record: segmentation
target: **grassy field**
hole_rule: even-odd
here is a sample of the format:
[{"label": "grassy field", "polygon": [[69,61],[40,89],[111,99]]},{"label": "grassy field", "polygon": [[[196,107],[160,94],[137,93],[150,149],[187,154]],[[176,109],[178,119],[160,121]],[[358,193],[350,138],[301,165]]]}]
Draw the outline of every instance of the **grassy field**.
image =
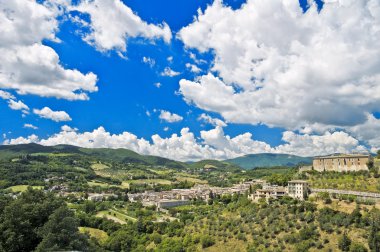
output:
[{"label": "grassy field", "polygon": [[187,181],[192,182],[198,184],[207,184],[208,182],[209,181],[198,179],[199,178],[189,177],[179,176],[175,178],[177,179],[175,180],[180,181]]},{"label": "grassy field", "polygon": [[103,182],[97,181],[92,180],[87,182],[89,186],[93,186],[94,187],[98,186],[102,188],[117,187],[121,188],[123,189],[128,188],[130,187],[126,184],[116,185],[118,184],[111,184]]},{"label": "grassy field", "polygon": [[88,170],[82,167],[76,166],[74,168],[78,171],[82,172],[86,172]]},{"label": "grassy field", "polygon": [[150,171],[157,174],[158,175],[167,175],[177,171],[170,169],[147,169]]},{"label": "grassy field", "polygon": [[106,232],[99,229],[87,227],[79,227],[79,231],[82,233],[88,233],[90,237],[93,237],[98,240],[100,244],[104,244],[105,242],[108,238],[109,237],[107,233]]},{"label": "grassy field", "polygon": [[[116,212],[115,215],[112,213],[112,211],[101,211],[96,214],[96,217],[104,218],[115,221],[116,222],[121,224],[125,224],[127,223],[126,221],[122,219],[117,217]],[[110,215],[109,212],[111,212],[111,213]]]},{"label": "grassy field", "polygon": [[75,155],[71,153],[34,153],[30,155],[35,156],[42,156],[57,157],[65,157]]},{"label": "grassy field", "polygon": [[130,220],[134,222],[138,220],[137,219],[126,214],[120,210],[113,209],[111,210],[113,214],[114,213],[115,213],[122,218],[125,218],[126,220]]},{"label": "grassy field", "polygon": [[101,170],[109,168],[110,167],[106,165],[101,163],[95,163],[91,165],[91,168],[96,171],[99,170]]},{"label": "grassy field", "polygon": [[[23,192],[27,190],[28,186],[29,185],[18,185],[16,186],[12,186],[7,188],[7,190],[11,190],[13,192]],[[37,189],[41,190],[45,187],[41,186],[32,186],[33,189]]]},{"label": "grassy field", "polygon": [[121,185],[123,188],[129,189],[130,187],[129,188],[129,183],[125,181],[123,181]]},{"label": "grassy field", "polygon": [[131,180],[123,181],[123,184],[155,184],[161,184],[170,185],[172,182],[170,180],[160,179],[140,179],[136,180]]},{"label": "grassy field", "polygon": [[376,158],[374,158],[374,163],[375,167],[380,167],[380,159]]},{"label": "grassy field", "polygon": [[90,181],[88,182],[87,182],[89,186],[98,186],[103,188],[107,188],[111,186],[110,184],[96,181]]},{"label": "grassy field", "polygon": [[117,169],[105,168],[103,169],[93,169],[97,175],[104,177],[109,177],[114,178],[120,180],[128,180],[134,177],[135,176],[143,176],[147,175],[147,171],[142,169],[135,168],[131,169]]},{"label": "grassy field", "polygon": [[104,217],[108,219],[113,220],[121,224],[126,224],[128,220],[135,221],[137,221],[137,219],[127,215],[119,211],[112,209],[108,209],[110,210],[102,211],[99,212],[95,215],[98,217]]}]

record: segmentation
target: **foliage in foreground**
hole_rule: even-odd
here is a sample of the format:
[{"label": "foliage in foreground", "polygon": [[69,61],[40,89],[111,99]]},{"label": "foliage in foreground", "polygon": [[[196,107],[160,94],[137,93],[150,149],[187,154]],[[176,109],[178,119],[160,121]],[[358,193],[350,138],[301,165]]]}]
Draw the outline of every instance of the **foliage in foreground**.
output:
[{"label": "foliage in foreground", "polygon": [[[367,210],[358,206],[351,214],[333,210],[327,207],[319,209],[312,202],[301,202],[288,198],[277,201],[254,203],[249,202],[245,195],[237,196],[216,197],[207,203],[170,209],[170,214],[177,219],[175,221],[153,222],[149,215],[154,212],[137,211],[137,221],[122,225],[106,219],[95,217],[96,209],[101,206],[117,207],[116,202],[90,203],[86,201],[79,203],[75,211],[68,209],[65,202],[51,194],[29,189],[16,199],[0,196],[0,251],[50,251],[65,250],[98,251],[198,251],[214,246],[222,251],[229,246],[234,246],[242,251],[307,251],[311,249],[327,249],[346,251],[378,251],[380,247],[380,213],[378,209]],[[88,227],[101,230],[108,234],[108,239],[101,243],[79,232],[78,226]],[[353,234],[361,239],[352,239]],[[333,243],[333,239],[338,239],[338,244]]]}]

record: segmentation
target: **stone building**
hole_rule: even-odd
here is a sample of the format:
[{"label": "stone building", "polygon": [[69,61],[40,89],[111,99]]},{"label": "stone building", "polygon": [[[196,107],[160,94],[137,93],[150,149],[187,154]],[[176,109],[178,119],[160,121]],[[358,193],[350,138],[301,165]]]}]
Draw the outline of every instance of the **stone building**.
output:
[{"label": "stone building", "polygon": [[287,192],[285,187],[275,186],[264,186],[263,189],[257,189],[255,193],[248,196],[249,199],[255,202],[257,202],[261,199],[265,199],[267,202],[270,198],[275,199],[279,199],[285,196]]},{"label": "stone building", "polygon": [[306,199],[308,195],[309,189],[307,181],[301,180],[293,180],[288,182],[288,196],[292,197],[293,198],[302,200]]},{"label": "stone building", "polygon": [[354,171],[368,170],[367,163],[371,160],[371,156],[368,154],[338,154],[340,155],[321,156],[313,158],[313,169],[320,172],[327,171],[347,172]]}]

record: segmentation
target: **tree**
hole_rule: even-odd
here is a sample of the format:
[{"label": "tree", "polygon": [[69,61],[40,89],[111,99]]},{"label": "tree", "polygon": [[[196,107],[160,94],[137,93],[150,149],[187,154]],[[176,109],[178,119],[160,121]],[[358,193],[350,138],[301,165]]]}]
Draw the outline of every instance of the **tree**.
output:
[{"label": "tree", "polygon": [[83,207],[83,211],[86,213],[94,213],[96,209],[96,205],[93,201],[87,200],[84,203]]},{"label": "tree", "polygon": [[338,245],[339,249],[341,249],[343,251],[348,251],[350,250],[351,240],[347,235],[346,231],[340,239],[339,238]]},{"label": "tree", "polygon": [[142,218],[140,217],[139,216],[137,223],[137,231],[140,233],[144,233],[146,232],[146,228]]},{"label": "tree", "polygon": [[184,250],[182,243],[182,241],[178,238],[165,238],[162,243],[158,246],[157,251],[162,252],[183,252]]},{"label": "tree", "polygon": [[332,202],[331,198],[330,197],[329,193],[325,192],[320,192],[319,194],[318,192],[318,197],[322,200],[323,200],[325,204],[331,204]]},{"label": "tree", "polygon": [[290,174],[272,174],[267,178],[267,182],[270,182],[268,183],[282,186],[286,186],[288,182],[288,181],[292,179],[292,175]]},{"label": "tree", "polygon": [[373,169],[374,167],[374,161],[373,160],[369,160],[367,163],[367,166],[369,169]]},{"label": "tree", "polygon": [[359,243],[352,243],[350,247],[350,252],[367,252],[368,250],[363,244]]},{"label": "tree", "polygon": [[360,224],[362,215],[360,212],[360,208],[358,204],[357,203],[355,210],[351,213],[350,218],[351,216],[351,223]]},{"label": "tree", "polygon": [[378,224],[375,219],[378,219],[374,216],[375,212],[372,217],[370,232],[368,239],[368,243],[371,250],[372,251],[380,251],[380,237],[378,233]]},{"label": "tree", "polygon": [[206,248],[211,246],[215,244],[215,243],[214,239],[210,236],[209,235],[205,235],[203,236],[202,236],[201,240],[202,248]]},{"label": "tree", "polygon": [[42,228],[39,232],[39,234],[42,238],[41,242],[37,247],[36,251],[40,252],[45,251],[68,250],[72,250],[87,251],[88,247],[88,242],[85,235],[79,233],[78,228],[78,221],[75,217],[73,212],[66,207],[68,206],[62,206],[55,211],[49,218],[49,220]]},{"label": "tree", "polygon": [[4,250],[8,252],[18,251],[16,252],[29,251],[33,251],[41,241],[41,240],[36,231],[43,226],[47,222],[50,215],[64,203],[61,200],[56,198],[51,194],[46,194],[42,191],[29,189],[18,198],[9,203],[4,209],[3,213],[0,217],[0,243]]}]

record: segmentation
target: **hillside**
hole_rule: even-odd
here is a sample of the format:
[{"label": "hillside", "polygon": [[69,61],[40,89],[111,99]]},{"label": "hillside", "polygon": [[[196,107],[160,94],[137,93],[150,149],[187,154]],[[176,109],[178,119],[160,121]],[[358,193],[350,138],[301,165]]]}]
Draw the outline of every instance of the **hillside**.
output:
[{"label": "hillside", "polygon": [[203,169],[207,168],[210,169],[225,170],[232,171],[241,170],[241,167],[235,164],[221,161],[213,160],[202,160],[187,165],[193,169]]},{"label": "hillside", "polygon": [[[85,190],[89,187],[107,187],[115,186],[122,190],[126,188],[135,191],[143,191],[148,189],[167,190],[174,188],[189,188],[195,183],[207,183],[220,186],[231,186],[234,181],[239,181],[244,174],[239,166],[225,162],[214,160],[206,160],[190,163],[181,162],[155,156],[141,155],[128,149],[84,148],[68,145],[46,146],[35,144],[22,144],[20,145],[0,145],[0,175],[0,189],[4,189],[14,187],[26,189],[28,185],[33,186],[46,186],[45,180],[51,178],[60,178],[61,182],[56,181],[57,185],[65,184],[70,190],[78,191]],[[73,181],[73,178],[81,177],[80,181]]]},{"label": "hillside", "polygon": [[263,153],[261,154],[252,154],[232,159],[226,160],[224,161],[226,162],[237,165],[245,169],[251,169],[259,167],[265,167],[286,166],[293,167],[302,164],[308,165],[312,163],[312,157],[302,157],[294,155],[282,154]]},{"label": "hillside", "polygon": [[161,166],[166,166],[170,168],[184,168],[186,164],[168,159],[160,157],[145,155],[141,155],[137,153],[127,149],[94,148],[83,148],[75,146],[68,145],[46,146],[30,143],[32,144],[8,145],[0,145],[0,159],[3,160],[18,157],[21,155],[42,154],[49,154],[60,153],[82,155],[90,157],[94,157],[99,160],[110,161],[115,161],[119,162],[139,164]]},{"label": "hillside", "polygon": [[0,145],[0,160],[5,160],[15,158],[23,155],[42,154],[55,154],[59,153],[81,155],[95,158],[96,160],[111,161],[126,163],[169,167],[167,168],[181,169],[185,168],[196,169],[204,168],[206,164],[212,166],[218,169],[225,169],[240,170],[241,168],[237,165],[225,162],[221,162],[216,160],[204,160],[196,162],[190,164],[182,162],[176,161],[161,157],[148,155],[141,155],[133,151],[126,149],[94,148],[84,148],[68,145],[44,146],[34,143],[29,144],[11,145]]}]

